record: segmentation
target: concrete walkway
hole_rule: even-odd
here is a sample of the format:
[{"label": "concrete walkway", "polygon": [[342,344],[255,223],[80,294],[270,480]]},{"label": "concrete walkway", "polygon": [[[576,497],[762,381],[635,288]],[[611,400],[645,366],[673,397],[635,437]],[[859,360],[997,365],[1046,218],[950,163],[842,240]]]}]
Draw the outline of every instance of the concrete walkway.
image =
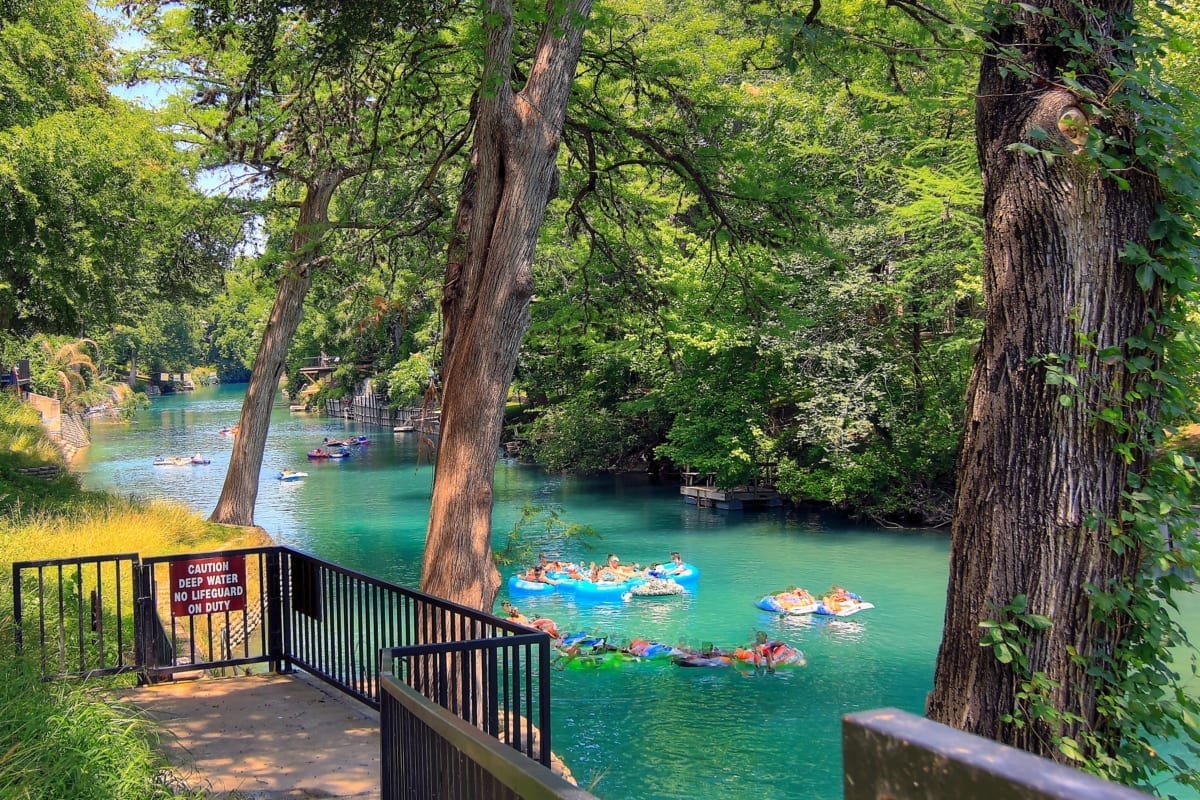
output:
[{"label": "concrete walkway", "polygon": [[122,699],[138,707],[160,722],[162,730],[161,748],[177,770],[178,777],[190,787],[241,800],[281,800],[285,798],[379,798],[380,755],[378,713],[307,675],[295,674],[178,681],[121,692]]}]

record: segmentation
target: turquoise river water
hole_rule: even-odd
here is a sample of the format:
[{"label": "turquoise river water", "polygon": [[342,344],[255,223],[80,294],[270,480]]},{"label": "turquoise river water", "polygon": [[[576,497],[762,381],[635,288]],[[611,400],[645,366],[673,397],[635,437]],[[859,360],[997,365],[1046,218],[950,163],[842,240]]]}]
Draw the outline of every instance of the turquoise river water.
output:
[{"label": "turquoise river water", "polygon": [[[764,676],[730,669],[688,669],[657,663],[602,670],[567,670],[553,674],[553,744],[581,784],[605,800],[645,798],[752,797],[764,800],[832,799],[841,797],[840,718],[848,712],[890,706],[920,714],[932,677],[944,610],[949,537],[943,532],[896,532],[854,526],[822,515],[792,510],[725,512],[685,505],[675,484],[655,485],[639,477],[586,478],[556,475],[501,459],[497,466],[494,523],[499,546],[528,503],[552,507],[568,522],[591,525],[601,538],[558,543],[553,552],[566,558],[598,561],[610,551],[626,562],[664,560],[675,549],[702,571],[696,592],[677,598],[579,605],[560,595],[516,600],[527,616],[551,616],[563,630],[589,630],[619,641],[638,636],[676,643],[748,644],[759,629],[806,651],[809,665]],[[415,437],[313,415],[290,414],[281,400],[276,406],[266,449],[255,519],[276,541],[392,582],[417,586],[431,489],[431,467],[419,460]],[[216,431],[237,421],[243,387],[231,386],[158,399],[130,425],[93,425],[93,443],[77,461],[86,487],[181,499],[207,514],[220,494],[231,443]],[[877,606],[847,619],[782,618],[757,610],[753,602],[767,592],[798,583],[818,593],[836,581]],[[372,443],[341,462],[309,462],[304,455],[326,436],[339,438],[349,433],[369,435]],[[154,467],[154,457],[199,453],[213,459],[208,467]],[[274,479],[283,468],[304,469],[309,478],[284,484]]]}]

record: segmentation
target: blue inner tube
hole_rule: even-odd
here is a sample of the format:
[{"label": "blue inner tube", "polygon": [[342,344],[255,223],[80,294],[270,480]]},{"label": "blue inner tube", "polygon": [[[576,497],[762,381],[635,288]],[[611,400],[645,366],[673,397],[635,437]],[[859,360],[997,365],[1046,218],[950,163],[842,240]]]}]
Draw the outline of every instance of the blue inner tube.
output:
[{"label": "blue inner tube", "polygon": [[556,587],[555,585],[539,582],[535,582],[526,580],[517,575],[513,575],[509,580],[508,584],[510,592],[526,594],[547,594],[555,591]]},{"label": "blue inner tube", "polygon": [[687,562],[683,562],[678,568],[671,564],[661,566],[659,569],[650,571],[650,576],[655,577],[670,578],[684,586],[695,584],[698,579],[700,572],[698,568]]},{"label": "blue inner tube", "polygon": [[565,572],[551,571],[546,573],[546,576],[552,580],[556,581],[555,588],[560,591],[574,591],[580,580],[572,578]]},{"label": "blue inner tube", "polygon": [[578,632],[576,633],[567,633],[562,635],[559,645],[562,648],[577,646],[581,648],[587,648],[594,647],[605,642],[604,638],[592,636],[586,632]]},{"label": "blue inner tube", "polygon": [[656,658],[670,656],[682,656],[684,652],[673,646],[657,642],[651,642],[641,650],[640,656],[644,658]]},{"label": "blue inner tube", "polygon": [[759,608],[763,610],[775,613],[783,613],[784,610],[774,595],[767,595],[756,601],[755,605]]}]

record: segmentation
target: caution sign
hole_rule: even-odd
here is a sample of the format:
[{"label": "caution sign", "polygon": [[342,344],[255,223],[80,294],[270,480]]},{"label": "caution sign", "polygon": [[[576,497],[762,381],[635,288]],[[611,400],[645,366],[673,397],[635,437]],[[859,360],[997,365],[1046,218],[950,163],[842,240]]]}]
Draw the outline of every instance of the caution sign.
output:
[{"label": "caution sign", "polygon": [[245,558],[243,554],[182,560],[170,562],[171,612],[175,617],[245,610],[246,579]]}]

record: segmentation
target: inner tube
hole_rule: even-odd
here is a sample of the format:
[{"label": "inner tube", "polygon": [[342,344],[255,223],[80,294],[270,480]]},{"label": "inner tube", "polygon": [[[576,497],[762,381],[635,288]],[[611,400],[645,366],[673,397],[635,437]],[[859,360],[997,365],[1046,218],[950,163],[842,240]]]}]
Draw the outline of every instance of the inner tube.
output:
[{"label": "inner tube", "polygon": [[[788,615],[797,615],[819,613],[820,603],[796,604],[797,599],[790,591],[776,594],[764,596],[755,602],[756,606],[765,611]],[[790,602],[786,600],[788,595],[791,595]]]},{"label": "inner tube", "polygon": [[565,669],[601,669],[619,667],[626,661],[619,651],[602,651],[600,652],[578,653],[561,653],[559,659],[556,659],[558,666]]},{"label": "inner tube", "polygon": [[542,582],[529,581],[522,578],[518,575],[512,575],[509,580],[508,585],[510,593],[514,593],[526,595],[537,594],[548,594],[555,591],[555,585]]},{"label": "inner tube", "polygon": [[677,567],[672,564],[662,566],[649,572],[651,577],[669,578],[677,582],[686,586],[695,583],[698,579],[700,572],[696,566],[687,562],[683,562]]},{"label": "inner tube", "polygon": [[853,601],[843,604],[835,611],[826,606],[823,602],[819,603],[814,613],[825,616],[835,616],[842,617],[849,616],[863,610],[874,608],[872,603],[860,601]]},{"label": "inner tube", "polygon": [[594,598],[605,597],[619,598],[624,593],[629,591],[635,586],[645,583],[646,579],[639,576],[635,576],[622,581],[603,581],[595,582],[588,580],[580,580],[576,582],[574,587],[577,594],[581,596]]},{"label": "inner tube", "polygon": [[676,665],[682,667],[704,668],[727,667],[732,664],[733,658],[725,655],[704,656],[699,654],[684,654],[686,655],[676,656],[673,660]]},{"label": "inner tube", "polygon": [[759,608],[766,611],[776,613],[783,613],[784,609],[777,599],[774,595],[767,595],[756,601],[755,605]]},{"label": "inner tube", "polygon": [[628,652],[632,655],[640,658],[651,659],[683,656],[687,654],[678,648],[664,643],[644,640],[635,640],[629,645]]},{"label": "inner tube", "polygon": [[605,640],[600,637],[595,637],[585,632],[578,632],[576,633],[566,633],[562,635],[559,646],[565,648],[575,646],[582,648],[589,648],[602,644]]},{"label": "inner tube", "polygon": [[644,583],[633,586],[630,590],[631,596],[649,597],[669,596],[683,594],[685,590],[682,585],[670,578],[663,578],[651,577]]},{"label": "inner tube", "polygon": [[[771,649],[771,662],[773,667],[786,666],[804,666],[807,662],[803,652],[782,642],[776,642]],[[766,666],[765,654],[756,651],[757,645],[748,648],[742,647],[735,648],[734,657],[741,662],[753,664],[757,661],[760,666]]]}]

